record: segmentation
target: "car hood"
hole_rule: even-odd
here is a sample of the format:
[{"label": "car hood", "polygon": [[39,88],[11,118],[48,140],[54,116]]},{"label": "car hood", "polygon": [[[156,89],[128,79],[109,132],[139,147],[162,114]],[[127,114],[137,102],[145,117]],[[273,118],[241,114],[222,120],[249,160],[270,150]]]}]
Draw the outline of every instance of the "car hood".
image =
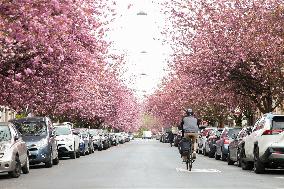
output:
[{"label": "car hood", "polygon": [[100,138],[100,137],[96,135],[97,136],[93,136],[93,139],[99,140]]},{"label": "car hood", "polygon": [[41,141],[43,139],[47,137],[45,136],[22,136],[23,139],[26,143],[28,147],[31,143],[32,144],[37,143]]},{"label": "car hood", "polygon": [[0,152],[4,152],[5,150],[11,146],[11,142],[9,141],[2,141],[4,142],[0,142]]},{"label": "car hood", "polygon": [[61,140],[71,139],[72,141],[73,137],[72,135],[57,135],[56,138],[56,140],[60,141]]}]

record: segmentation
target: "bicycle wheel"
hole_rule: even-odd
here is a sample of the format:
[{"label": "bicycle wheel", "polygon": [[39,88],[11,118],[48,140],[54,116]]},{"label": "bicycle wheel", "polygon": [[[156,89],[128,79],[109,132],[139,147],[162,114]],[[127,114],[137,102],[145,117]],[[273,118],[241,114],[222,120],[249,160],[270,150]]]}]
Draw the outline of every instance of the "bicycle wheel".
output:
[{"label": "bicycle wheel", "polygon": [[189,159],[187,159],[186,162],[186,169],[189,170]]},{"label": "bicycle wheel", "polygon": [[188,170],[191,171],[192,167],[192,159],[193,161],[192,156],[192,152],[189,157],[188,164]]},{"label": "bicycle wheel", "polygon": [[[193,159],[192,155],[193,149],[192,151],[192,146],[191,146],[189,150],[188,156],[187,160],[188,158],[187,169],[187,170],[191,171],[192,167]],[[191,145],[193,144],[191,139],[190,141]]]}]

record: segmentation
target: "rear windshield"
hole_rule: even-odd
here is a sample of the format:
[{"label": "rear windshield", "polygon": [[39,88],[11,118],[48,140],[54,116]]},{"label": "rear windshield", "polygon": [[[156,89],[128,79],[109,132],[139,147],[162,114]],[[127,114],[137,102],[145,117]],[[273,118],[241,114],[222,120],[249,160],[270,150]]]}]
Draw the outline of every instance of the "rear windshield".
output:
[{"label": "rear windshield", "polygon": [[11,140],[11,135],[10,130],[8,126],[0,126],[0,142],[7,141]]},{"label": "rear windshield", "polygon": [[55,131],[56,135],[60,136],[61,135],[70,135],[71,133],[71,131],[69,127],[67,126],[57,126],[56,128],[55,126]]},{"label": "rear windshield", "polygon": [[273,118],[272,123],[272,128],[275,129],[282,129],[283,131],[284,127],[284,116],[277,116]]},{"label": "rear windshield", "polygon": [[98,131],[96,130],[91,130],[89,131],[92,136],[98,135]]},{"label": "rear windshield", "polygon": [[43,136],[47,135],[47,127],[44,121],[37,121],[33,122],[16,122],[15,124],[20,133],[25,136],[26,135]]},{"label": "rear windshield", "polygon": [[237,136],[237,135],[241,130],[241,128],[235,128],[233,129],[229,129],[228,131],[228,135],[229,137],[233,137],[233,135]]}]

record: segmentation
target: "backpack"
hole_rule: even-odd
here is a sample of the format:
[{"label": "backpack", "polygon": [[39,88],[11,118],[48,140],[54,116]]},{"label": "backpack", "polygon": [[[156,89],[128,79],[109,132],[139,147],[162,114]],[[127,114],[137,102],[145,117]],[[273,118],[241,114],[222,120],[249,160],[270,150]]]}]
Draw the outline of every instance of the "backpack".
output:
[{"label": "backpack", "polygon": [[187,156],[191,148],[191,143],[188,139],[184,138],[183,137],[179,143],[179,153],[183,156]]}]

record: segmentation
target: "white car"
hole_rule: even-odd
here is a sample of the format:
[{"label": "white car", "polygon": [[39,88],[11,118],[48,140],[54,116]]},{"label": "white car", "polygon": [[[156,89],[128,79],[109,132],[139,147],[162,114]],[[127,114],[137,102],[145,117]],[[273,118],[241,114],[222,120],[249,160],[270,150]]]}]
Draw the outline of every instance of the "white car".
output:
[{"label": "white car", "polygon": [[120,144],[126,143],[125,142],[125,138],[123,134],[124,133],[116,133],[116,135],[118,139]]},{"label": "white car", "polygon": [[91,129],[89,130],[93,143],[94,149],[101,149],[99,150],[103,149],[103,146],[101,138],[99,134],[99,131],[96,129]]},{"label": "white car", "polygon": [[281,115],[269,113],[264,115],[261,119],[256,122],[252,130],[252,133],[244,139],[244,147],[240,155],[242,167],[244,169],[250,169],[254,168],[255,173],[263,173],[265,170],[265,168],[273,168],[284,167],[284,115]]},{"label": "white car", "polygon": [[209,136],[210,131],[214,129],[218,129],[214,127],[207,127],[209,128],[205,128],[201,130],[199,136],[197,140],[197,152],[200,154],[206,155],[205,146],[205,144]]},{"label": "white car", "polygon": [[68,156],[72,159],[79,158],[80,156],[80,149],[79,147],[80,139],[78,135],[73,134],[72,130],[72,126],[69,124],[64,124],[55,126],[56,139],[58,144],[58,152],[61,157],[64,156]]}]

